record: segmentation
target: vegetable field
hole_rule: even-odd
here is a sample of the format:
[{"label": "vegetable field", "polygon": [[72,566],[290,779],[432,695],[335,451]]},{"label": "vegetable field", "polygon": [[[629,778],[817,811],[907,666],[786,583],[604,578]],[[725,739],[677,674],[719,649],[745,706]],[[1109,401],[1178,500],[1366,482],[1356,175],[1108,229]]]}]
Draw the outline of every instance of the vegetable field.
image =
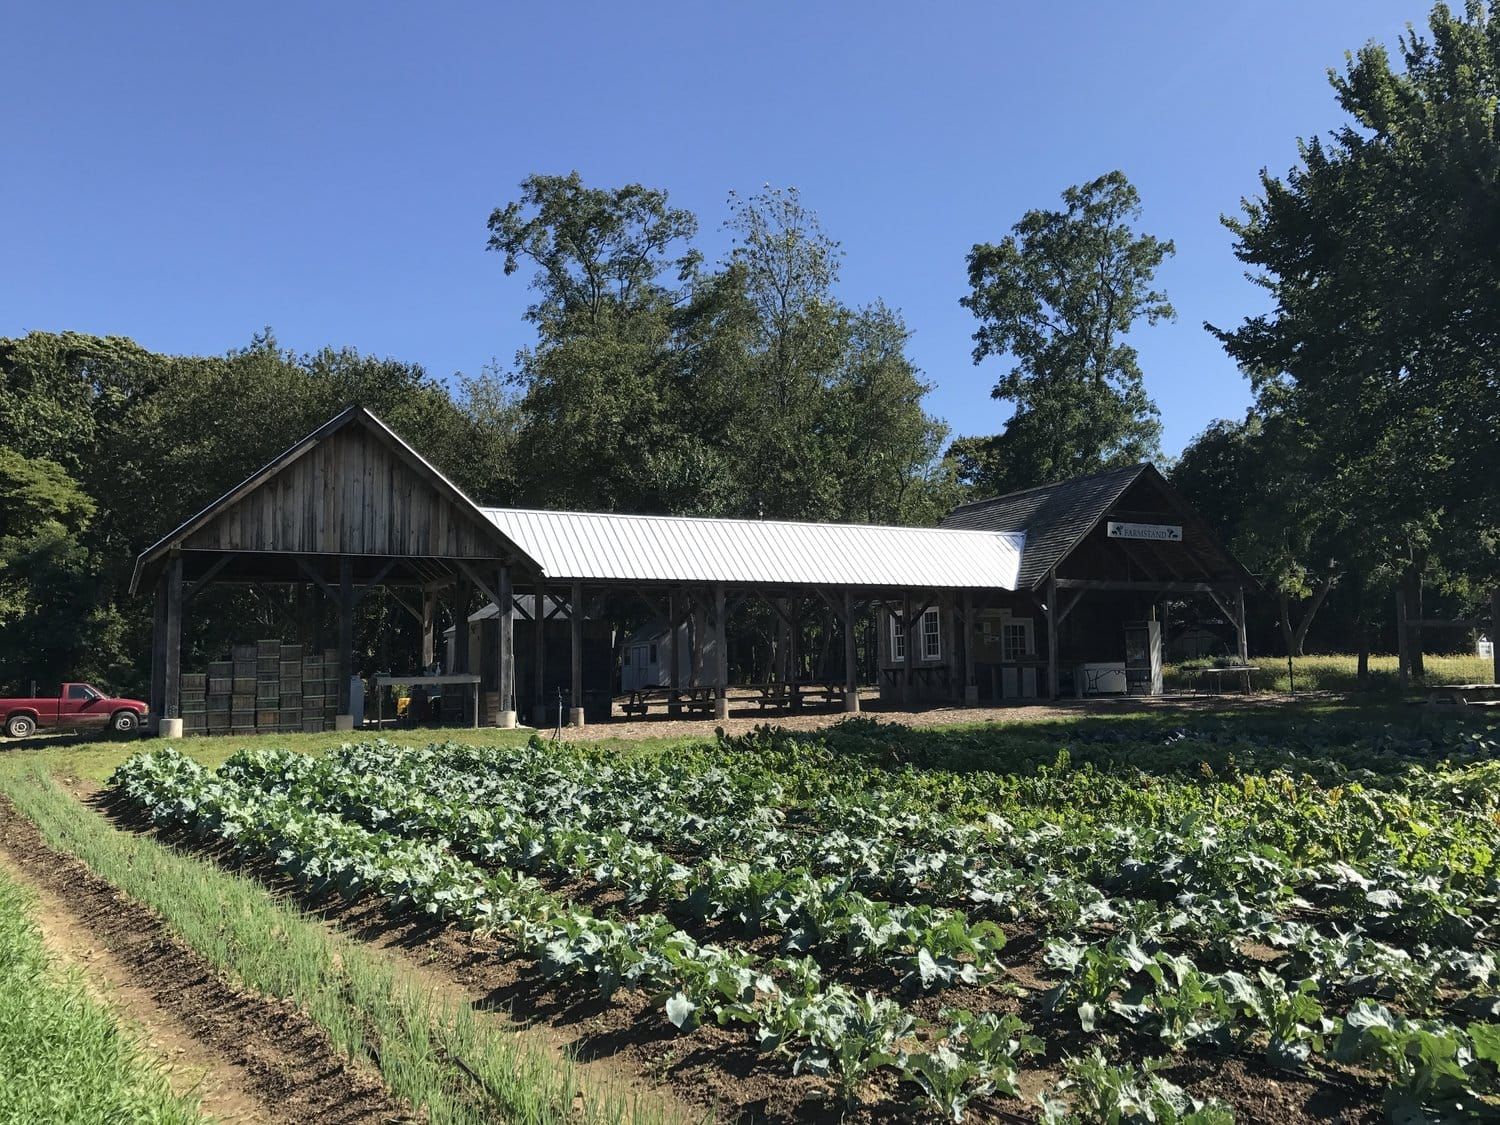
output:
[{"label": "vegetable field", "polygon": [[[522,747],[347,745],[318,758],[275,749],[245,750],[214,771],[171,749],[134,756],[113,777],[118,795],[162,830],[277,868],[310,895],[374,901],[498,938],[501,952],[558,990],[610,1000],[648,996],[654,1032],[737,1045],[760,1078],[796,1090],[796,1114],[1067,1121],[1390,1120],[1466,1119],[1500,1112],[1500,976],[1494,950],[1500,899],[1500,765],[1493,735],[1455,727],[1424,735],[1261,732],[1207,723],[1194,730],[1077,734],[1044,750],[988,732],[931,737],[856,720],[814,737],[771,731],[643,754],[534,741]],[[714,1086],[721,1117],[747,1111],[732,1098],[742,1067]]]}]

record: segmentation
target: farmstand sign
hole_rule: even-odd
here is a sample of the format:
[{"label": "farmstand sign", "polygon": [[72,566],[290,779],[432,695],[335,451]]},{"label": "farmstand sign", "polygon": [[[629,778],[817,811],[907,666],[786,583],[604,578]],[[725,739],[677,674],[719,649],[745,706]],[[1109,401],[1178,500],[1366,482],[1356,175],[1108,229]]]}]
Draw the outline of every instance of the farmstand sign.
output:
[{"label": "farmstand sign", "polygon": [[1182,527],[1178,525],[1170,525],[1109,521],[1107,527],[1107,536],[1111,538],[1139,540],[1150,540],[1178,542],[1182,541]]}]

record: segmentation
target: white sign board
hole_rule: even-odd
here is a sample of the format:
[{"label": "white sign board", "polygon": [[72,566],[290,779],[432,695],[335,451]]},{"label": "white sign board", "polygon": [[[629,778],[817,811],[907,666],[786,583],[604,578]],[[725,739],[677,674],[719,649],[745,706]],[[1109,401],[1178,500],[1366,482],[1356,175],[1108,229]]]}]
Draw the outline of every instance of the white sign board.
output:
[{"label": "white sign board", "polygon": [[1181,542],[1183,537],[1181,525],[1170,525],[1109,521],[1107,525],[1107,537],[1121,539]]}]

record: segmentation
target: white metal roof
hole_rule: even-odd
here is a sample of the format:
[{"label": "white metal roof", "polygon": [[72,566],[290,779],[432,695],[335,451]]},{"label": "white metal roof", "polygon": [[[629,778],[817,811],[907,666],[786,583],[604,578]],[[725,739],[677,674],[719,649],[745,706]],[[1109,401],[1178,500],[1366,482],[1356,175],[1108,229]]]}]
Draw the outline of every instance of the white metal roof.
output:
[{"label": "white metal roof", "polygon": [[953,589],[1015,589],[1025,533],[781,521],[607,514],[538,510],[484,508],[485,515],[553,580],[629,580],[645,582],[705,582]]}]

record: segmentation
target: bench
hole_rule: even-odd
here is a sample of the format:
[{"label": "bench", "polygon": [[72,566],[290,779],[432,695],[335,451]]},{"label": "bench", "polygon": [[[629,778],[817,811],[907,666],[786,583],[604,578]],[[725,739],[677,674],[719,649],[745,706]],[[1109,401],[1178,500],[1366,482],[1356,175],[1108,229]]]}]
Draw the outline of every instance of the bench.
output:
[{"label": "bench", "polygon": [[1457,685],[1439,685],[1429,688],[1428,703],[1435,704],[1490,707],[1500,703],[1500,684],[1461,684]]}]

